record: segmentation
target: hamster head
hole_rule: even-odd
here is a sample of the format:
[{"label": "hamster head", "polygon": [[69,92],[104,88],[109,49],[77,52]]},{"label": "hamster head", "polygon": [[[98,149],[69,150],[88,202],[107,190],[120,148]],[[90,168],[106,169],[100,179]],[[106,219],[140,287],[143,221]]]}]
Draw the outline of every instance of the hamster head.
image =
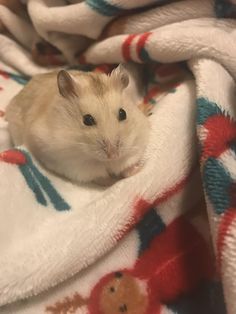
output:
[{"label": "hamster head", "polygon": [[58,73],[57,80],[59,95],[58,103],[54,103],[52,112],[53,118],[51,127],[57,130],[63,126],[63,135],[56,131],[53,137],[54,147],[60,146],[62,140],[68,148],[86,156],[86,158],[95,159],[101,161],[106,161],[119,160],[130,156],[139,155],[143,152],[146,145],[149,127],[149,123],[147,117],[138,109],[137,104],[133,103],[131,98],[126,97],[125,90],[129,84],[129,75],[122,66],[118,66],[110,75],[94,73],[69,73],[63,70]]}]

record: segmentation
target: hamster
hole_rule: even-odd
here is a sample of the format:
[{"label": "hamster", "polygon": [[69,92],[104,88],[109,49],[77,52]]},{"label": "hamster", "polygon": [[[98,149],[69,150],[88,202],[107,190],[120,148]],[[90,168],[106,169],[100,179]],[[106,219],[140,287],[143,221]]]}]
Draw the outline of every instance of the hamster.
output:
[{"label": "hamster", "polygon": [[6,118],[8,122],[10,134],[13,142],[16,146],[24,144],[40,163],[47,169],[58,175],[77,183],[88,182],[94,182],[104,185],[109,184],[111,177],[126,177],[132,175],[138,171],[142,163],[142,157],[147,143],[150,128],[148,119],[129,96],[125,92],[130,82],[128,71],[121,64],[108,75],[99,73],[59,70],[61,71],[36,75],[12,100],[6,109]]}]

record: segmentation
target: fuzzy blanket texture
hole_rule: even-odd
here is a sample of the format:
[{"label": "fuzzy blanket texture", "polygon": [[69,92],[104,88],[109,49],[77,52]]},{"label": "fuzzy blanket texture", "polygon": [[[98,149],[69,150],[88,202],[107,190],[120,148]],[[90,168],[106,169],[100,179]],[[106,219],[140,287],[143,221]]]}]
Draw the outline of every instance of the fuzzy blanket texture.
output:
[{"label": "fuzzy blanket texture", "polygon": [[[178,1],[152,0],[30,0],[26,1],[0,0],[0,220],[0,314],[120,314],[236,314],[236,57],[236,3],[232,0],[182,0]],[[94,185],[74,185],[57,177],[43,169],[25,147],[12,147],[4,115],[5,108],[11,99],[33,75],[61,67],[108,72],[119,62],[145,63],[146,92],[143,101],[143,108],[151,105],[153,113],[150,117],[151,133],[145,156],[145,165],[141,171],[132,177],[121,180],[109,188],[104,188]]]}]

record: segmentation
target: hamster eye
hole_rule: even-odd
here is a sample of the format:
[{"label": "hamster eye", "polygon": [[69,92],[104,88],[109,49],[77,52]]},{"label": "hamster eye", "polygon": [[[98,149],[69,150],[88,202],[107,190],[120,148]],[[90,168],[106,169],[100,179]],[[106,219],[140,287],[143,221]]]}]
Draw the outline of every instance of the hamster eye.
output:
[{"label": "hamster eye", "polygon": [[127,117],[126,112],[123,108],[122,108],[120,108],[119,111],[119,118],[118,116],[119,120],[120,121],[126,120]]},{"label": "hamster eye", "polygon": [[87,114],[83,116],[83,121],[84,125],[89,126],[95,125],[96,124],[95,119],[89,114]]}]

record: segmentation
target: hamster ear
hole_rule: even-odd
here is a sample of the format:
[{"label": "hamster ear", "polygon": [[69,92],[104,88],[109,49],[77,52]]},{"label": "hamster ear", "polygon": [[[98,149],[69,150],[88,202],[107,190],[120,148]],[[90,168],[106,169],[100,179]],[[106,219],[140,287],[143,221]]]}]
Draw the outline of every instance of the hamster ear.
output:
[{"label": "hamster ear", "polygon": [[124,89],[125,88],[129,85],[129,75],[127,71],[123,65],[121,64],[119,64],[118,67],[117,67],[112,71],[111,76],[112,78],[113,76],[116,80],[118,79]]},{"label": "hamster ear", "polygon": [[59,91],[62,96],[66,98],[76,97],[78,96],[76,92],[76,84],[73,78],[68,72],[64,70],[60,70],[57,75],[57,82]]}]

